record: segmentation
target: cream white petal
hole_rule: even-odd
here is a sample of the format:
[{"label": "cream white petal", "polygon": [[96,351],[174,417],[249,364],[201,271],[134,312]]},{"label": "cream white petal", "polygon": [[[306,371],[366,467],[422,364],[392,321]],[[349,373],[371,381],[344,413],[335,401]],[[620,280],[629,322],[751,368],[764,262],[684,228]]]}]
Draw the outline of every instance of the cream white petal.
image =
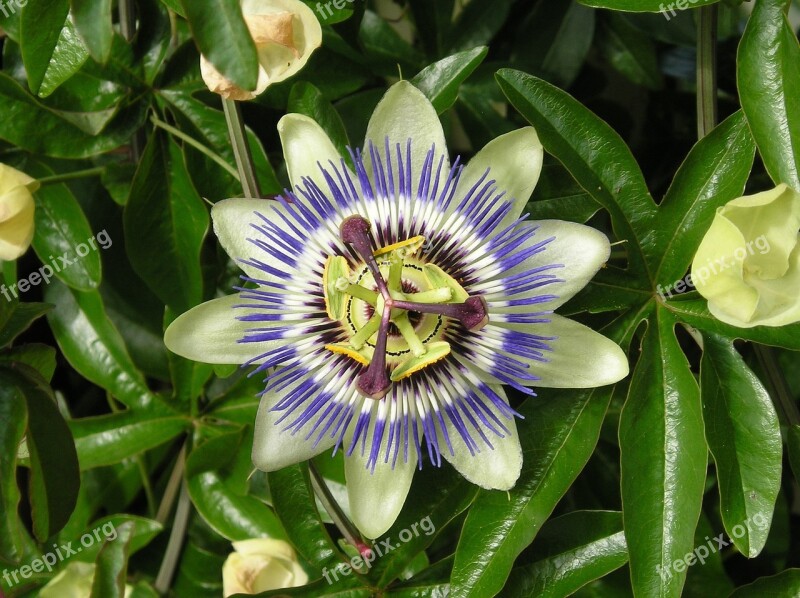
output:
[{"label": "cream white petal", "polygon": [[304,177],[310,177],[326,193],[328,188],[321,173],[320,166],[330,171],[330,161],[341,169],[341,157],[333,144],[321,126],[314,120],[306,116],[292,113],[282,117],[278,124],[278,129],[292,187],[296,193]]},{"label": "cream white petal", "polygon": [[[212,207],[211,214],[215,234],[226,252],[248,276],[258,279],[264,279],[264,273],[260,270],[241,261],[256,258],[262,258],[259,251],[249,239],[259,238],[259,233],[253,229],[252,224],[261,222],[256,212],[264,214],[273,209],[274,200],[243,198],[235,198],[219,201]],[[272,220],[280,226],[281,221],[277,219]]]}]

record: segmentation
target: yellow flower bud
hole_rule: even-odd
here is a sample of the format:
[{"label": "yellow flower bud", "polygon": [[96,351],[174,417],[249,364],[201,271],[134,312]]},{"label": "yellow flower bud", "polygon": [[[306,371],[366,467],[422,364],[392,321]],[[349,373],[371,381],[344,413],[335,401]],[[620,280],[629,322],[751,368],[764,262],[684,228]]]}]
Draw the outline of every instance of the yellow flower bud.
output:
[{"label": "yellow flower bud", "polygon": [[708,301],[709,310],[719,320],[738,327],[746,328],[756,326],[780,326],[800,321],[800,248],[798,233],[800,229],[800,193],[783,184],[771,190],[735,199],[719,209],[694,258],[691,275],[695,287]]},{"label": "yellow flower bud", "polygon": [[308,576],[301,567],[291,546],[282,540],[258,538],[232,543],[235,551],[229,555],[223,566],[223,593],[226,598],[237,593],[256,594],[270,590],[301,586],[308,582]]},{"label": "yellow flower bud", "polygon": [[313,51],[322,44],[322,29],[312,10],[299,0],[242,0],[243,16],[257,49],[259,62],[259,74],[257,86],[254,91],[244,90],[222,75],[205,57],[201,55],[201,75],[209,89],[227,99],[240,100],[249,100],[264,92],[269,85],[287,79],[303,68]]},{"label": "yellow flower bud", "polygon": [[10,261],[20,257],[28,248],[33,237],[35,204],[32,192],[38,188],[38,182],[22,172],[0,163],[0,260]]}]

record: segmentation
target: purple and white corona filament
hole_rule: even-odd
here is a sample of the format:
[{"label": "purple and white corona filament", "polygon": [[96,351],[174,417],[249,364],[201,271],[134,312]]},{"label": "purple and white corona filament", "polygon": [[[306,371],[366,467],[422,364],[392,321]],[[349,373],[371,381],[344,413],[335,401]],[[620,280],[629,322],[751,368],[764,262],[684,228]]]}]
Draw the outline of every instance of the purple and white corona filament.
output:
[{"label": "purple and white corona filament", "polygon": [[486,488],[510,489],[519,475],[522,457],[513,408],[505,397],[504,384],[533,395],[532,387],[589,387],[613,383],[627,375],[627,359],[617,345],[588,328],[552,312],[586,284],[609,256],[606,236],[586,226],[562,221],[526,222],[523,211],[541,169],[542,148],[532,127],[497,138],[463,167],[457,160],[451,168],[436,111],[418,90],[404,81],[391,88],[371,119],[363,152],[351,152],[352,171],[316,123],[299,115],[286,115],[279,126],[293,189],[276,201],[235,199],[221,201],[212,209],[215,231],[223,246],[245,271],[247,281],[238,294],[204,304],[181,316],[166,332],[165,341],[172,351],[199,361],[256,365],[256,371],[276,370],[267,378],[256,423],[253,459],[258,468],[271,472],[333,448],[344,452],[351,517],[364,533],[373,538],[388,530],[402,507],[414,471],[426,459],[438,466],[444,457],[469,480]]}]

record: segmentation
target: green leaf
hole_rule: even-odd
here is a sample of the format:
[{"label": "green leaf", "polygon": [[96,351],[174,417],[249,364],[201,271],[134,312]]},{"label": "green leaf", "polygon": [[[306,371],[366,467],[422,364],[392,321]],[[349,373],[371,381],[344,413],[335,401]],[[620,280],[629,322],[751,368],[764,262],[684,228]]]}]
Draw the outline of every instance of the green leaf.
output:
[{"label": "green leaf", "polygon": [[513,0],[471,0],[463,8],[453,27],[453,37],[450,49],[450,54],[463,51],[488,44],[502,27],[508,18]]},{"label": "green leaf", "polygon": [[291,466],[268,474],[268,478],[274,507],[281,522],[287,533],[290,540],[297,550],[299,555],[313,566],[315,574],[319,574],[325,567],[334,568],[342,558],[319,516],[306,464]]},{"label": "green leaf", "polygon": [[694,293],[678,296],[672,299],[671,294],[665,292],[665,298],[671,298],[664,306],[679,320],[701,330],[717,334],[732,339],[743,339],[767,345],[781,347],[793,350],[800,351],[800,323],[777,327],[760,326],[749,328],[740,328],[723,323],[715,318],[708,310],[706,299],[698,299],[698,294]]},{"label": "green leaf", "polygon": [[767,170],[776,184],[785,183],[800,191],[800,44],[785,15],[786,0],[759,0],[755,5],[742,38],[737,57],[737,80],[741,104]]},{"label": "green leaf", "polygon": [[574,511],[544,524],[533,546],[532,563],[514,569],[503,591],[503,596],[520,597],[536,596],[543,598],[569,596],[590,581],[600,578],[624,565],[628,559],[626,543],[622,527],[622,513],[606,511]]},{"label": "green leaf", "polygon": [[0,317],[0,348],[10,345],[16,338],[20,334],[29,328],[34,321],[49,312],[53,306],[43,303],[23,303],[15,302],[11,304],[11,309],[5,314],[5,318]]},{"label": "green leaf", "polygon": [[742,112],[736,112],[695,145],[678,171],[659,208],[659,225],[655,232],[657,245],[661,248],[662,256],[654,262],[655,282],[670,288],[686,273],[701,241],[711,224],[717,208],[742,195],[751,170],[755,153],[755,144]]},{"label": "green leaf", "polygon": [[57,307],[48,314],[48,322],[62,352],[73,368],[88,380],[106,389],[112,396],[126,405],[143,407],[154,401],[155,397],[150,391],[142,375],[136,368],[131,360],[120,334],[106,315],[102,300],[97,291],[85,293],[70,290],[59,282],[53,282],[45,291],[45,298]]},{"label": "green leaf", "polygon": [[180,148],[160,133],[154,133],[145,150],[133,181],[129,200],[125,208],[124,221],[127,254],[135,271],[161,300],[178,313],[182,313],[201,302],[203,297],[203,276],[200,261],[201,248],[209,226],[209,215],[203,201],[197,194],[188,175]]},{"label": "green leaf", "polygon": [[734,592],[730,594],[729,598],[796,598],[800,592],[800,568],[786,569],[779,574],[768,577],[762,577],[750,584],[737,588]]},{"label": "green leaf", "polygon": [[453,596],[493,596],[502,589],[516,558],[532,541],[557,504],[581,471],[595,448],[613,387],[605,388],[569,392],[553,391],[528,400],[519,411],[527,418],[519,427],[523,454],[523,465],[520,477],[511,492],[482,491],[467,516],[457,548],[452,578]]},{"label": "green leaf", "polygon": [[81,536],[90,535],[97,541],[90,546],[83,545],[79,558],[85,561],[94,562],[103,546],[100,541],[105,540],[115,542],[119,535],[119,529],[126,525],[132,525],[133,529],[131,535],[129,549],[131,555],[149,545],[151,541],[163,531],[164,526],[157,521],[134,515],[124,514],[114,514],[91,522],[83,531]]},{"label": "green leaf", "polygon": [[17,469],[17,454],[18,448],[24,437],[27,426],[27,406],[24,394],[16,384],[16,377],[6,368],[0,368],[0,442],[0,447],[3,457],[0,461],[0,559],[12,562],[19,561],[25,546],[24,537],[25,531],[18,514],[20,495],[16,477]]},{"label": "green leaf", "polygon": [[51,380],[56,368],[56,352],[54,348],[40,343],[33,343],[16,347],[7,352],[0,353],[0,363],[22,363],[36,370],[42,378],[49,382]]},{"label": "green leaf", "polygon": [[22,9],[20,17],[20,42],[23,60],[30,90],[34,93],[38,93],[41,87],[51,63],[58,64],[61,59],[54,56],[57,45],[69,13],[69,0],[41,0],[37,2],[29,2]]},{"label": "green leaf", "polygon": [[796,480],[800,481],[800,425],[791,425],[787,431],[787,448],[790,464]]},{"label": "green leaf", "polygon": [[105,64],[111,54],[113,35],[112,10],[112,0],[70,0],[71,13],[75,24],[76,29],[93,59],[98,63]]},{"label": "green leaf", "polygon": [[[370,572],[370,578],[376,581],[378,587],[386,587],[394,580],[400,578],[413,562],[438,539],[445,538],[451,530],[446,528],[472,505],[479,492],[479,488],[466,480],[453,468],[423,467],[422,471],[415,474],[409,495],[397,520],[383,538],[391,542],[394,549],[376,560]],[[379,540],[375,544],[380,547]]]},{"label": "green leaf", "polygon": [[80,482],[77,454],[71,433],[53,398],[51,390],[42,379],[29,379],[25,377],[18,385],[23,388],[28,408],[28,422],[26,439],[30,457],[30,499],[34,533],[41,543],[60,530],[67,522],[76,504]]},{"label": "green leaf", "polygon": [[409,81],[422,91],[431,102],[436,109],[438,114],[442,114],[456,102],[460,86],[474,71],[481,64],[488,54],[488,48],[484,46],[455,54],[432,64],[428,66]]},{"label": "green leaf", "polygon": [[[79,159],[110,151],[130,142],[131,137],[143,122],[148,106],[148,102],[139,100],[132,103],[123,103],[118,110],[112,109],[84,112],[59,111],[45,106],[27,92],[13,79],[4,73],[0,73],[0,113],[4,114],[0,122],[0,138],[31,152],[60,158]],[[102,125],[103,135],[99,135],[98,122]],[[34,136],[30,131],[38,131]]]},{"label": "green leaf", "polygon": [[329,101],[325,99],[321,91],[311,83],[302,81],[295,84],[292,88],[287,107],[287,112],[303,114],[315,120],[326,132],[341,156],[347,156],[348,138],[343,122],[337,111]]},{"label": "green leaf", "polygon": [[186,478],[191,499],[197,510],[206,522],[218,533],[229,540],[236,541],[259,537],[285,538],[286,534],[274,512],[257,498],[241,492],[232,478],[234,456],[242,450],[249,460],[250,447],[244,445],[242,430],[221,435],[206,442],[191,452],[187,460],[186,471]]},{"label": "green leaf", "polygon": [[512,69],[501,69],[497,74],[498,83],[510,102],[536,129],[546,151],[557,158],[588,193],[610,213],[615,232],[620,240],[625,240],[630,269],[639,276],[651,277],[644,259],[655,251],[650,242],[656,210],[639,167],[626,145],[616,132],[571,96],[540,79]]},{"label": "green leaf", "polygon": [[239,0],[209,0],[202,2],[187,0],[181,0],[188,21],[199,50],[221,74],[245,90],[255,90],[257,83],[259,66],[256,48],[243,17]]},{"label": "green leaf", "polygon": [[399,35],[387,22],[371,10],[366,10],[359,31],[359,41],[363,45],[366,55],[375,65],[376,70],[396,76],[398,67],[414,72],[418,71],[425,63],[424,56]]},{"label": "green leaf", "polygon": [[[102,270],[100,248],[82,208],[65,184],[43,186],[35,194],[36,204],[34,237],[32,245],[43,265],[38,271],[37,284],[48,284],[53,275],[72,288],[82,291],[88,291],[98,288],[102,279]],[[29,278],[30,283],[34,283],[33,274]],[[41,171],[48,172],[49,168]]]},{"label": "green leaf", "polygon": [[322,25],[334,25],[345,21],[351,18],[355,11],[353,4],[354,0],[331,2],[323,2],[321,3],[317,0],[301,0],[310,8],[315,11],[317,17]]},{"label": "green leaf", "polygon": [[190,423],[186,417],[175,415],[168,415],[153,409],[140,409],[105,415],[72,420],[70,424],[78,454],[81,470],[86,470],[101,466],[112,465],[166,443],[189,429]]},{"label": "green leaf", "polygon": [[708,333],[703,336],[704,343],[700,379],[706,437],[716,465],[721,502],[721,516],[729,536],[743,555],[753,558],[759,554],[766,543],[776,499],[780,488],[783,451],[779,420],[769,395],[759,380],[744,362],[729,339]]},{"label": "green leaf", "polygon": [[663,79],[659,66],[655,44],[649,36],[635,28],[619,15],[611,13],[607,19],[601,21],[598,38],[599,46],[605,57],[606,61],[633,83],[651,90],[660,90],[663,86]]},{"label": "green leaf", "polygon": [[450,38],[452,31],[452,17],[456,0],[438,0],[434,2],[427,0],[409,0],[409,4],[417,29],[428,54],[436,57],[443,56],[450,45]]},{"label": "green leaf", "polygon": [[706,475],[707,457],[699,389],[675,335],[675,321],[666,310],[658,306],[649,321],[642,347],[641,356],[634,371],[628,396],[620,417],[621,487],[625,533],[628,545],[632,583],[635,594],[679,597],[686,572],[673,569],[673,564],[694,548],[694,533],[700,513]]},{"label": "green leaf", "polygon": [[90,598],[124,598],[125,592],[130,543],[134,532],[134,522],[127,522],[117,528],[117,536],[114,540],[108,539],[104,544],[97,557],[95,574]]},{"label": "green leaf", "polygon": [[[595,12],[571,0],[567,2],[538,2],[520,26],[514,48],[514,58],[526,72],[533,74],[564,88],[568,88],[577,77],[584,64],[595,35]],[[537,35],[530,35],[530,31],[535,31]]]},{"label": "green leaf", "polygon": [[[697,8],[701,6],[717,3],[720,0],[682,0],[667,2],[663,0],[578,0],[583,4],[593,7],[600,8],[605,8],[618,11],[643,12],[660,12],[667,21],[672,18],[681,10],[685,10],[689,8]],[[682,1],[684,8],[678,8]]]},{"label": "green leaf", "polygon": [[78,72],[89,57],[88,51],[76,31],[71,18],[67,18],[59,37],[49,65],[37,93],[42,98],[50,96],[56,89]]}]

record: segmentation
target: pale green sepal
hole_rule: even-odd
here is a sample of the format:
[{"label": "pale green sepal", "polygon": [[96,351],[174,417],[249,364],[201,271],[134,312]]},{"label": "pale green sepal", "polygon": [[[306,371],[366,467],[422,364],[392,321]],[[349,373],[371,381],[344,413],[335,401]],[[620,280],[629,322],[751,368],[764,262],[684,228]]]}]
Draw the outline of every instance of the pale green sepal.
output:
[{"label": "pale green sepal", "polygon": [[[322,175],[320,166],[332,173],[330,162],[341,169],[341,157],[333,144],[321,126],[312,119],[303,115],[291,113],[282,117],[278,124],[278,130],[281,140],[283,151],[292,188],[297,192],[299,187],[304,187],[302,180],[304,176],[313,180],[322,190],[327,192],[328,187]],[[302,194],[298,194],[300,200]]]},{"label": "pale green sepal", "polygon": [[237,294],[204,303],[181,315],[169,325],[164,335],[164,342],[170,351],[190,360],[212,364],[242,364],[280,344],[276,341],[265,343],[242,343],[236,342],[244,337],[247,329],[271,323],[258,322],[254,324],[240,321],[237,316],[246,314],[246,310],[233,308],[244,303]]},{"label": "pale green sepal", "polygon": [[316,435],[307,439],[308,431],[314,429],[318,420],[323,415],[323,410],[319,410],[300,431],[294,434],[289,430],[285,430],[302,412],[295,412],[280,423],[276,423],[284,416],[285,411],[272,411],[271,409],[292,389],[305,381],[306,377],[279,393],[270,392],[262,396],[259,406],[255,424],[252,460],[255,467],[262,471],[271,472],[312,458],[333,447],[336,441],[326,434],[315,447]]},{"label": "pale green sepal", "polygon": [[[393,161],[397,159],[395,145],[400,144],[403,158],[405,162],[407,141],[411,139],[412,165],[412,194],[416,196],[424,162],[429,151],[435,146],[435,155],[433,165],[434,179],[441,158],[443,158],[442,177],[445,177],[449,167],[449,159],[443,130],[436,111],[430,102],[421,91],[407,81],[400,81],[389,89],[377,106],[370,119],[365,140],[364,155],[369,156],[368,144],[372,141],[386,167],[384,156],[385,142],[389,138]],[[371,159],[367,157],[364,164],[372,181],[374,170]]]},{"label": "pale green sepal", "polygon": [[[226,252],[247,275],[253,278],[262,279],[266,276],[264,272],[252,266],[244,264],[241,260],[257,257],[263,258],[262,252],[252,243],[248,239],[259,238],[260,234],[252,228],[252,224],[261,222],[255,212],[259,212],[267,216],[273,208],[274,201],[248,198],[235,198],[219,201],[212,207],[211,214],[215,234]],[[279,225],[283,222],[275,217],[274,222]]]},{"label": "pale green sepal", "polygon": [[[534,128],[526,127],[497,137],[484,146],[469,162],[462,173],[457,193],[457,197],[463,197],[485,174],[489,168],[488,180],[495,180],[497,192],[506,192],[504,199],[513,201],[513,206],[510,212],[498,225],[496,230],[501,231],[518,219],[522,214],[540,177],[543,161],[543,147]],[[452,202],[449,212],[453,211],[458,203]]]},{"label": "pale green sepal", "polygon": [[532,334],[557,338],[547,342],[553,351],[544,352],[544,357],[550,361],[544,362],[526,358],[515,354],[513,358],[530,364],[529,373],[539,377],[536,381],[519,381],[526,386],[561,388],[592,388],[616,383],[627,376],[629,372],[629,363],[625,354],[618,345],[606,337],[583,325],[556,314],[551,314],[547,316],[551,321],[545,324],[501,324],[504,327]]},{"label": "pale green sepal", "polygon": [[[373,471],[367,467],[372,436],[378,416],[389,417],[389,403],[385,401],[371,401],[373,411],[365,450],[362,456],[360,442],[350,457],[345,457],[345,476],[349,499],[350,513],[354,523],[365,536],[372,539],[379,537],[389,530],[396,520],[407,497],[418,461],[416,451],[409,449],[408,462],[404,462],[404,449],[400,446],[396,462],[392,468],[394,446],[386,463],[385,458],[389,435],[388,420],[384,432],[380,455]],[[353,425],[347,435],[344,447],[350,447]]]},{"label": "pale green sepal", "polygon": [[[467,480],[483,488],[491,490],[510,490],[515,484],[520,475],[522,463],[522,452],[515,422],[497,411],[489,399],[484,397],[483,403],[494,411],[500,421],[505,425],[509,432],[502,438],[481,424],[484,433],[492,444],[493,449],[486,445],[477,433],[472,432],[480,451],[472,455],[461,435],[447,417],[444,418],[449,438],[453,448],[454,455],[450,455],[444,435],[438,430],[438,440],[442,455]],[[493,386],[493,390],[508,403],[504,390],[499,386]]]}]

